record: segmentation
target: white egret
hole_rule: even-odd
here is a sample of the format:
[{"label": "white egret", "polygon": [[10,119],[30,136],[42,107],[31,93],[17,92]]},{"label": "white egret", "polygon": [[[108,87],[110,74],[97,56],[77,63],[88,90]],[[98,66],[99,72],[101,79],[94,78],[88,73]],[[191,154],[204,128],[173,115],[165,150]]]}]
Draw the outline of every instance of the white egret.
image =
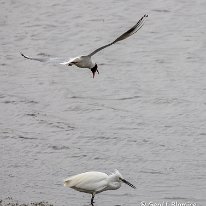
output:
[{"label": "white egret", "polygon": [[95,171],[87,172],[72,176],[64,180],[64,185],[65,187],[69,187],[78,191],[91,194],[92,196],[91,201],[91,205],[93,205],[94,201],[95,194],[108,190],[115,190],[120,188],[121,186],[121,182],[125,183],[135,189],[136,187],[126,180],[123,177],[118,170],[114,170],[116,171],[110,175],[108,175],[105,173]]},{"label": "white egret", "polygon": [[[70,58],[69,61],[61,62],[59,63],[65,65],[70,66],[74,65],[80,68],[87,68],[91,70],[93,74],[93,79],[94,77],[96,72],[99,73],[97,64],[96,63],[92,61],[91,57],[98,52],[116,43],[125,39],[134,34],[144,25],[145,19],[149,15],[144,15],[136,24],[127,31],[121,35],[112,42],[101,47],[95,50],[94,51],[87,55],[77,56],[79,57]],[[48,62],[50,61],[48,58],[48,60],[44,58],[35,58],[27,56],[22,53],[21,54],[22,56],[27,59],[34,60],[42,62]]]}]

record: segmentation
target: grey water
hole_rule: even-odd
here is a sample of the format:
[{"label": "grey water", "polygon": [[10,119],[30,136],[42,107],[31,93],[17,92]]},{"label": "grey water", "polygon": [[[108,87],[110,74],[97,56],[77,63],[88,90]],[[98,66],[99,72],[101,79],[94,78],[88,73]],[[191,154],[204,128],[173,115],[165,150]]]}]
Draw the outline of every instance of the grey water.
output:
[{"label": "grey water", "polygon": [[[80,205],[90,205],[90,195],[82,193],[63,187],[63,179],[71,175],[92,170],[109,173],[117,168],[126,179],[136,186],[136,191],[124,184],[119,190],[102,192],[95,197],[95,206],[127,205],[177,206],[181,204],[204,206],[206,202],[206,60],[206,0],[159,0],[155,1],[145,0],[111,1],[73,0],[37,0],[33,1],[21,0],[0,0],[0,6],[0,195],[0,199],[11,197],[21,202],[46,201],[57,206]],[[135,35],[95,55],[93,59],[99,64],[99,73],[94,80],[89,70],[27,60],[20,56],[20,51],[31,56],[71,57],[89,53],[100,46],[110,42],[137,22],[145,14],[149,15],[146,23]]]}]

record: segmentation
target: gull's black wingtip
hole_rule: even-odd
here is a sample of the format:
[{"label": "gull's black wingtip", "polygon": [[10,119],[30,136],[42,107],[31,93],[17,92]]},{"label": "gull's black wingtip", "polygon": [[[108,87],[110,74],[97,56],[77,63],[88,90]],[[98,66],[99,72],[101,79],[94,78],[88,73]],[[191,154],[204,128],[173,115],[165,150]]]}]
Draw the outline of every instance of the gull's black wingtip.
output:
[{"label": "gull's black wingtip", "polygon": [[22,52],[18,52],[22,55],[21,56],[25,57],[25,56]]},{"label": "gull's black wingtip", "polygon": [[145,13],[144,17],[148,17],[147,13],[146,15]]},{"label": "gull's black wingtip", "polygon": [[26,56],[21,52],[20,51],[21,56],[22,56],[27,59],[30,59]]}]

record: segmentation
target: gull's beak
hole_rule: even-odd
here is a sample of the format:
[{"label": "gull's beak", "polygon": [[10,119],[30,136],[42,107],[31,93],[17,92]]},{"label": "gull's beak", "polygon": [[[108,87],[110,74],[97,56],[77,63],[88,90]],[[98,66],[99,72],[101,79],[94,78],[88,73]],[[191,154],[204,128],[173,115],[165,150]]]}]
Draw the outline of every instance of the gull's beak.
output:
[{"label": "gull's beak", "polygon": [[132,184],[126,180],[122,178],[120,178],[121,181],[133,188],[136,189],[136,187]]}]

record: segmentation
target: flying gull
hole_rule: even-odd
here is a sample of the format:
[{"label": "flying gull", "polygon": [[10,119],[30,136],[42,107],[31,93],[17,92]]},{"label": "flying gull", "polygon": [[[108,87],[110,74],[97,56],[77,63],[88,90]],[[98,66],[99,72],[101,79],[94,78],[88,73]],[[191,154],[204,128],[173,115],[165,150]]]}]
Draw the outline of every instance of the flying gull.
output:
[{"label": "flying gull", "polygon": [[[136,33],[144,24],[145,20],[145,19],[149,16],[145,14],[136,24],[127,31],[121,35],[112,42],[101,47],[95,50],[89,54],[87,55],[78,56],[73,58],[70,58],[69,61],[61,62],[60,63],[60,64],[70,66],[74,65],[80,68],[86,68],[90,69],[93,75],[93,79],[95,76],[96,71],[99,75],[98,67],[96,63],[92,61],[92,56],[102,50],[118,42],[123,40]],[[22,56],[27,59],[34,60],[42,62],[47,62],[48,60],[44,58],[36,58],[27,56],[22,53],[21,54]]]}]

